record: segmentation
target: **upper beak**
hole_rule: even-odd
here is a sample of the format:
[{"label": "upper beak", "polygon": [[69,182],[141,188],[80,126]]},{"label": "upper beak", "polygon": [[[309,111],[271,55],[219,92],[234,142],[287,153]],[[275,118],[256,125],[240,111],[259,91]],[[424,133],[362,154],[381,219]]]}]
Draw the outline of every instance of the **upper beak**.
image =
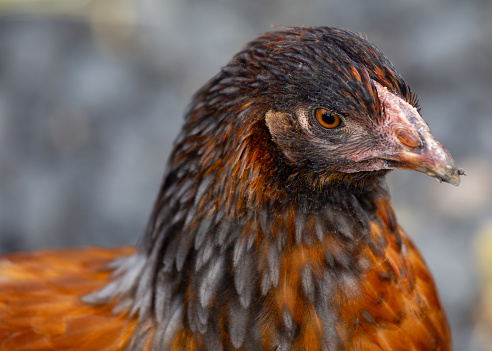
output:
[{"label": "upper beak", "polygon": [[421,147],[411,150],[388,153],[384,153],[380,158],[390,161],[390,165],[395,168],[412,170],[422,172],[441,181],[449,183],[456,186],[460,185],[460,177],[464,172],[456,167],[453,159],[447,150],[428,133],[425,138]]},{"label": "upper beak", "polygon": [[375,83],[380,101],[384,108],[384,120],[383,127],[387,134],[388,142],[390,146],[378,154],[378,158],[388,161],[390,167],[419,171],[445,182],[458,186],[460,183],[460,175],[464,175],[464,171],[457,168],[453,159],[449,153],[432,135],[426,124],[416,109],[405,101],[390,92],[384,87],[377,83]]}]

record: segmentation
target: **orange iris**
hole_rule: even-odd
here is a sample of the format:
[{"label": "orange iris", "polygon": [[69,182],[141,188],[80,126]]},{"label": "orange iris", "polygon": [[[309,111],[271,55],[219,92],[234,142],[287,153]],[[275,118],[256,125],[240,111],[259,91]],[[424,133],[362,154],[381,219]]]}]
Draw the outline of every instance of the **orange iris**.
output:
[{"label": "orange iris", "polygon": [[317,120],[321,126],[327,129],[334,129],[340,126],[341,126],[342,122],[341,118],[337,115],[333,113],[326,109],[320,108],[315,111],[316,118]]}]

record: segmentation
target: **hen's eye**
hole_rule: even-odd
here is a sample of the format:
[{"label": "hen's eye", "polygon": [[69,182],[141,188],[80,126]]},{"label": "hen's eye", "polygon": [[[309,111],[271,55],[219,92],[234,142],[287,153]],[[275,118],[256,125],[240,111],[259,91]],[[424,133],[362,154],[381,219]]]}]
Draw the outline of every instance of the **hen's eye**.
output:
[{"label": "hen's eye", "polygon": [[343,123],[340,117],[337,115],[329,111],[330,110],[320,108],[315,111],[316,118],[319,123],[323,128],[330,129],[334,129],[340,127]]}]

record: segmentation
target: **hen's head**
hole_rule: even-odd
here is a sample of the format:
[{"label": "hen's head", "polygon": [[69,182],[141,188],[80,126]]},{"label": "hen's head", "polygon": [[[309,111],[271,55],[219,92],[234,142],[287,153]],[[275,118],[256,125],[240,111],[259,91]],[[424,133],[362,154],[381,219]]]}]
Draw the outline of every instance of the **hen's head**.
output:
[{"label": "hen's head", "polygon": [[[336,28],[315,28],[305,27],[267,33],[250,43],[230,61],[214,79],[197,93],[191,107],[181,141],[188,145],[185,149],[191,150],[192,141],[201,148],[193,155],[211,164],[207,150],[214,148],[218,156],[216,166],[233,154],[234,161],[221,167],[225,169],[236,167],[238,172],[261,164],[259,172],[293,181],[317,189],[326,185],[342,183],[356,185],[367,184],[395,167],[419,171],[458,186],[460,173],[450,155],[432,136],[427,125],[420,115],[415,96],[389,61],[376,47],[361,37],[349,31]],[[247,150],[249,155],[246,165],[238,166]]]}]

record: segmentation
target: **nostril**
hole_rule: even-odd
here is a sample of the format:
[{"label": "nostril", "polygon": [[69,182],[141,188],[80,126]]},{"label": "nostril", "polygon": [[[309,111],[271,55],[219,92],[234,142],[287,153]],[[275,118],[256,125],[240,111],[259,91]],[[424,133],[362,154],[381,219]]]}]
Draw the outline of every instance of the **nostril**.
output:
[{"label": "nostril", "polygon": [[412,133],[412,132],[405,129],[398,128],[395,132],[397,139],[403,144],[409,147],[413,148],[417,148],[422,146],[420,138],[417,133]]}]

